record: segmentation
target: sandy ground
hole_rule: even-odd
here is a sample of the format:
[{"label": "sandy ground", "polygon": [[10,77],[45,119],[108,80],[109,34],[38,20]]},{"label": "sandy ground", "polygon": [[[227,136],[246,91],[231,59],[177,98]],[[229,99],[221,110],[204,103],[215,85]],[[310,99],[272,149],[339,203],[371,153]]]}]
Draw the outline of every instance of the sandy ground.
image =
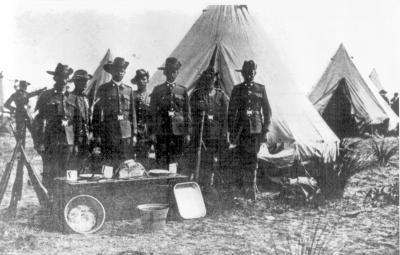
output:
[{"label": "sandy ground", "polygon": [[[371,188],[388,186],[393,183],[398,185],[399,169],[394,166],[379,167],[374,165],[372,157],[364,169],[353,175],[348,181],[342,197],[324,201],[320,206],[291,204],[275,198],[276,190],[266,190],[260,194],[259,200],[256,204],[241,198],[234,198],[235,194],[221,195],[219,199],[210,199],[212,213],[203,219],[179,221],[169,221],[165,229],[157,232],[147,233],[142,231],[139,218],[127,221],[107,222],[101,231],[90,235],[67,234],[46,230],[34,216],[40,208],[32,187],[28,185],[25,176],[22,200],[19,204],[16,220],[0,220],[0,254],[296,254],[301,246],[297,240],[310,245],[313,241],[313,235],[317,230],[317,243],[324,243],[326,248],[319,254],[399,254],[399,206],[385,202],[375,203],[364,203],[365,196]],[[13,137],[0,137],[0,173],[4,171],[5,164],[10,158],[14,144]],[[32,148],[32,143],[27,144],[27,154],[33,166],[37,171],[41,170],[41,161]],[[2,211],[8,206],[11,190],[10,184],[0,207]],[[366,150],[369,142],[365,141],[356,150]],[[388,138],[389,142],[398,146],[398,139]],[[393,160],[398,163],[398,155]]]}]

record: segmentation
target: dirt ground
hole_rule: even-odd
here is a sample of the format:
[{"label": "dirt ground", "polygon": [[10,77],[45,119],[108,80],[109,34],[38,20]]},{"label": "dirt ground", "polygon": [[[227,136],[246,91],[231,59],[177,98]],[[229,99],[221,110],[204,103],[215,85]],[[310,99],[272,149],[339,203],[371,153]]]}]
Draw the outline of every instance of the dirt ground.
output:
[{"label": "dirt ground", "polygon": [[[303,205],[288,203],[276,198],[277,189],[263,189],[256,204],[237,196],[235,191],[227,190],[217,198],[206,198],[210,204],[208,216],[199,220],[169,221],[165,229],[154,233],[147,233],[142,231],[139,219],[125,221],[107,222],[101,231],[90,235],[66,234],[47,230],[40,225],[34,216],[40,208],[32,187],[27,182],[25,175],[22,200],[19,204],[16,220],[0,220],[0,254],[298,254],[300,248],[315,243],[324,244],[325,248],[319,254],[399,254],[399,206],[383,201],[373,202],[365,202],[366,194],[372,189],[399,183],[398,154],[393,159],[397,166],[391,165],[383,167],[375,166],[372,155],[368,160],[365,168],[350,177],[346,185],[342,197],[323,201],[318,207],[310,204]],[[4,171],[5,164],[10,159],[14,144],[13,137],[0,137],[0,174]],[[27,155],[36,171],[41,171],[41,161],[28,139]],[[8,206],[11,190],[10,184],[0,207],[1,212]],[[367,150],[369,141],[365,139],[355,150]],[[398,138],[387,138],[388,142],[398,147]]]}]

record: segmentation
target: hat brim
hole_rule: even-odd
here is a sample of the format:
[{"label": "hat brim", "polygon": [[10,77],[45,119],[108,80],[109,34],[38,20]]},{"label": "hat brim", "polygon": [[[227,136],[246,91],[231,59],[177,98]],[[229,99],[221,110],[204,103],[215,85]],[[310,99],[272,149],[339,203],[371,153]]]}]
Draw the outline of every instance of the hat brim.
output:
[{"label": "hat brim", "polygon": [[175,71],[180,70],[180,66],[179,68],[173,68],[159,67],[158,70],[162,70],[162,71],[166,70],[170,70]]},{"label": "hat brim", "polygon": [[[73,69],[69,68],[71,69],[68,69],[68,73],[62,73],[62,76],[63,75],[68,77],[69,76],[73,73]],[[56,75],[60,75],[61,73],[60,73],[53,71],[46,71],[47,73],[54,76]]]},{"label": "hat brim", "polygon": [[87,77],[83,76],[77,76],[73,77],[67,81],[69,82],[73,82],[73,81],[78,79],[83,78],[87,80],[91,80],[93,77],[92,75],[88,74]]},{"label": "hat brim", "polygon": [[[111,73],[113,69],[114,65],[113,63],[107,63],[103,65],[103,68],[106,72]],[[129,66],[129,62],[126,61],[124,65],[120,67],[123,67],[125,69]]]}]

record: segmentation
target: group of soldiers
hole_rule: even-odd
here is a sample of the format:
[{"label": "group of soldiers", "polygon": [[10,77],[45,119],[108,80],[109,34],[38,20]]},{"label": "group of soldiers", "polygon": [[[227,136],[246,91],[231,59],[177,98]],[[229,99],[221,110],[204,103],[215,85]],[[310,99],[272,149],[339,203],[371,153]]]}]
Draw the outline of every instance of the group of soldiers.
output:
[{"label": "group of soldiers", "polygon": [[[27,107],[29,95],[24,84],[20,81],[20,89],[12,95],[6,107],[16,112],[17,130],[24,133],[27,126],[31,131],[36,149],[43,158],[43,183],[50,192],[53,188],[53,178],[65,176],[66,169],[81,169],[85,161],[93,151],[100,151],[102,164],[117,167],[123,161],[131,158],[144,159],[148,157],[150,149],[154,147],[157,165],[165,170],[170,163],[179,161],[187,147],[202,149],[200,182],[204,188],[211,185],[213,172],[217,170],[221,155],[229,147],[235,150],[240,162],[237,170],[241,173],[241,181],[250,197],[254,193],[257,170],[257,154],[261,144],[266,138],[271,116],[271,111],[264,86],[254,82],[257,66],[253,60],[245,61],[240,71],[245,81],[234,86],[230,100],[223,90],[217,86],[218,74],[211,65],[203,71],[189,97],[187,88],[175,82],[181,67],[180,61],[173,57],[167,58],[164,67],[160,67],[166,78],[165,82],[155,87],[151,93],[146,90],[149,79],[149,72],[140,68],[131,82],[137,85],[137,91],[122,82],[129,62],[119,56],[103,66],[105,71],[111,74],[112,79],[98,88],[95,99],[91,106],[84,92],[92,76],[85,70],[74,71],[67,65],[59,63],[54,71],[48,71],[55,81],[53,88],[43,91],[39,96],[36,107],[37,114],[33,122],[23,109]],[[72,92],[67,91],[67,85],[71,81],[76,86]],[[16,104],[16,110],[10,106],[11,100]]]}]

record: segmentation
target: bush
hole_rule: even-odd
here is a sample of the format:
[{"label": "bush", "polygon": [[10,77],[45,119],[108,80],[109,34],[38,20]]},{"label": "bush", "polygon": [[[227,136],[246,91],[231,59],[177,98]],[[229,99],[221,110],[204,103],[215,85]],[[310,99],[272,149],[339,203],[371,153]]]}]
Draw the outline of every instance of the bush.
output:
[{"label": "bush", "polygon": [[398,153],[398,145],[396,144],[392,144],[388,143],[386,139],[375,139],[371,140],[371,146],[373,151],[373,155],[375,158],[377,165],[382,166],[387,166],[388,164],[392,164],[394,163],[390,162],[391,158]]}]

